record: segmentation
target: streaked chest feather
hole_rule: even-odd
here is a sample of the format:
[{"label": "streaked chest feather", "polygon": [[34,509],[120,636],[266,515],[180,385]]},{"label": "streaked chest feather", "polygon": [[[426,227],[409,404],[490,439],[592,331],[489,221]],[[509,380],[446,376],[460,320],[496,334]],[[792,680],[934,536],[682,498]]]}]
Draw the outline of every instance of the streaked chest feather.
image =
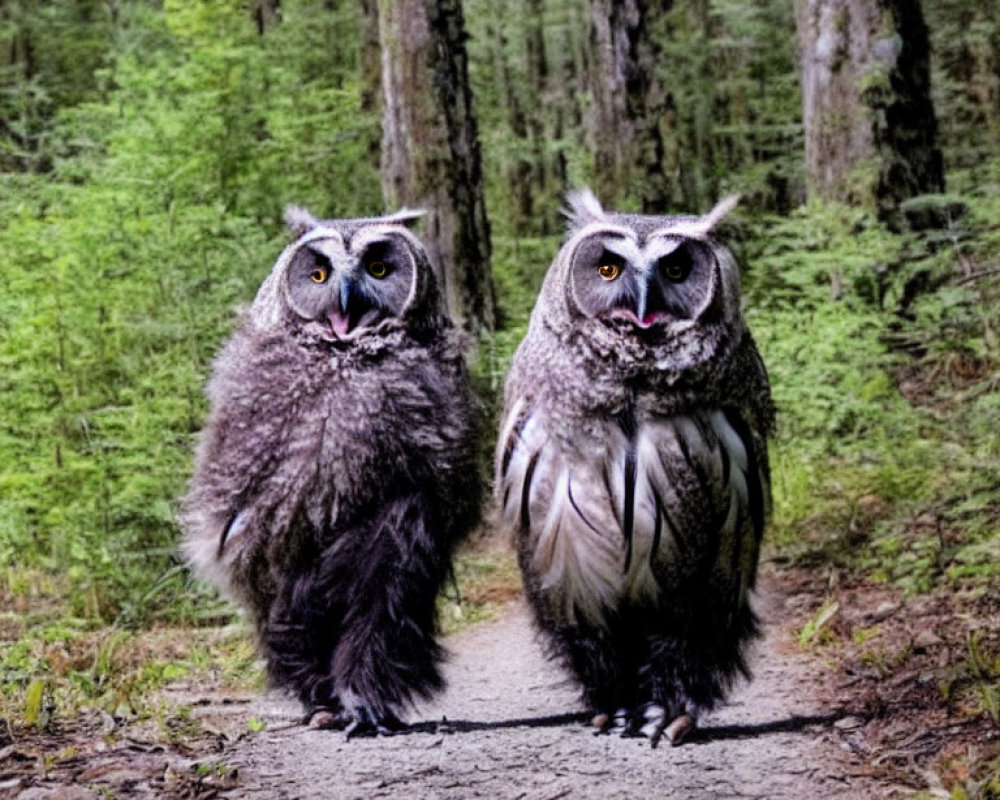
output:
[{"label": "streaked chest feather", "polygon": [[607,610],[624,603],[653,604],[660,600],[667,579],[708,569],[740,569],[739,554],[742,538],[751,534],[754,481],[760,480],[749,446],[723,411],[713,410],[666,418],[607,419],[585,440],[562,445],[551,433],[543,414],[526,411],[522,403],[514,405],[502,436],[508,447],[500,468],[502,515],[507,527],[519,530],[522,552],[528,552],[528,567],[548,597],[554,613],[571,622],[580,614],[600,625]]}]

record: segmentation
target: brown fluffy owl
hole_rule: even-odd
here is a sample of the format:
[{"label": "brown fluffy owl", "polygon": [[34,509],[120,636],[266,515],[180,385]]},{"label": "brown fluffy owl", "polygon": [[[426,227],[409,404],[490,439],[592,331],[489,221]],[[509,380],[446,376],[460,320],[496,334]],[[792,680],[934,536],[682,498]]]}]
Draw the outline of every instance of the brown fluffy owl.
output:
[{"label": "brown fluffy owl", "polygon": [[766,443],[774,413],[765,369],[741,314],[738,267],[729,251],[712,238],[712,231],[736,200],[724,201],[705,217],[629,215],[605,212],[589,190],[570,196],[568,236],[547,273],[526,336],[513,359],[497,452],[496,487],[503,525],[516,535],[520,564],[535,617],[555,653],[577,677],[601,730],[620,725],[627,734],[680,741],[701,712],[718,704],[737,675],[748,673],[744,649],[758,629],[749,603],[770,496]]},{"label": "brown fluffy owl", "polygon": [[437,280],[423,246],[405,226],[419,215],[404,212],[384,218],[321,221],[294,207],[285,215],[297,237],[281,254],[247,314],[217,357],[207,391],[211,410],[201,438],[184,513],[186,554],[198,574],[244,605],[252,615],[273,682],[296,692],[315,722],[364,734],[400,726],[397,714],[412,699],[441,688],[440,649],[435,637],[435,599],[449,571],[453,545],[477,522],[480,496],[474,406],[458,334],[445,314]]}]

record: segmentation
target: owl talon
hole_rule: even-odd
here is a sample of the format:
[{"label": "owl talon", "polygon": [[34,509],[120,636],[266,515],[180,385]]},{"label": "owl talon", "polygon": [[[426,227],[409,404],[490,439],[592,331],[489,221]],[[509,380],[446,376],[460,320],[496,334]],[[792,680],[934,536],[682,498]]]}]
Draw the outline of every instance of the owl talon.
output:
[{"label": "owl talon", "polygon": [[641,712],[637,711],[629,715],[623,725],[620,734],[622,738],[641,738],[645,736],[643,724],[643,717]]},{"label": "owl talon", "polygon": [[694,718],[688,714],[681,714],[671,720],[666,709],[657,703],[648,703],[628,716],[628,722],[621,734],[623,738],[647,738],[654,749],[658,746],[664,736],[673,747],[679,745],[695,726]]},{"label": "owl talon", "polygon": [[653,748],[658,745],[667,723],[667,717],[666,710],[657,703],[650,703],[643,708],[641,712],[637,715],[638,735],[648,738]]},{"label": "owl talon", "polygon": [[672,746],[676,746],[680,745],[689,733],[693,731],[696,725],[694,718],[688,714],[682,714],[673,720],[663,731],[664,734]]},{"label": "owl talon", "polygon": [[628,726],[628,714],[627,710],[623,708],[619,708],[613,714],[608,712],[599,712],[591,719],[591,723],[595,728],[595,735],[607,734],[613,731],[624,731]]},{"label": "owl talon", "polygon": [[356,707],[350,721],[344,729],[347,740],[358,738],[368,738],[380,736],[390,736],[405,730],[408,726],[393,714],[389,713],[382,717],[376,717],[367,707]]},{"label": "owl talon", "polygon": [[304,722],[310,729],[327,730],[343,730],[348,723],[342,711],[326,707],[318,707],[311,710],[305,715]]}]

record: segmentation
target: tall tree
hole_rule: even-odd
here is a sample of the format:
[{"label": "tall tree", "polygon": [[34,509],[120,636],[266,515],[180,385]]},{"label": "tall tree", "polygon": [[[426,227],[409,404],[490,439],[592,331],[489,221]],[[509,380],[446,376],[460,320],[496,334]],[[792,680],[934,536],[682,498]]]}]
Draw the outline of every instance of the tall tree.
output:
[{"label": "tall tree", "polygon": [[279,22],[281,10],[280,0],[252,0],[251,7],[251,13],[257,28],[259,34],[263,35],[267,30],[275,25]]},{"label": "tall tree", "polygon": [[927,5],[925,12],[932,39],[933,62],[937,70],[934,74],[935,106],[940,122],[939,138],[949,167],[978,166],[988,159],[1000,137],[1000,0],[982,0],[973,4],[963,0],[938,0]]},{"label": "tall tree", "polygon": [[426,210],[423,237],[435,263],[440,264],[450,311],[465,329],[474,332],[495,326],[495,300],[490,268],[489,227],[485,209],[481,153],[468,78],[465,27],[460,0],[379,0],[378,9],[382,59],[383,121],[382,156],[382,192],[388,205],[419,207]]},{"label": "tall tree", "polygon": [[864,201],[874,197],[881,219],[892,219],[901,200],[923,193],[944,191],[942,155],[937,143],[937,126],[930,93],[929,42],[919,0],[796,0],[796,19],[800,49],[807,178],[810,193],[828,199]]},{"label": "tall tree", "polygon": [[[528,229],[535,215],[534,205],[535,189],[532,162],[529,156],[527,144],[529,115],[525,100],[537,99],[540,95],[526,93],[524,84],[517,80],[511,67],[505,21],[517,15],[509,0],[499,0],[498,6],[503,12],[489,20],[486,25],[490,40],[492,55],[491,65],[498,88],[498,103],[504,110],[507,124],[514,140],[513,145],[514,152],[503,170],[512,204],[513,217],[515,228],[520,231]],[[532,117],[536,122],[541,115],[536,105]]]},{"label": "tall tree", "polygon": [[595,161],[595,189],[603,201],[617,204],[633,194],[643,211],[663,212],[669,201],[670,187],[664,168],[664,144],[661,123],[667,108],[667,97],[655,72],[661,57],[659,43],[652,34],[654,16],[669,11],[673,0],[590,0],[590,36],[593,55],[590,76],[592,108],[589,124]]},{"label": "tall tree", "polygon": [[99,71],[115,40],[116,7],[101,0],[77,0],[71,3],[48,3],[37,0],[19,0],[12,2],[0,1],[0,171],[47,172],[53,168],[52,129],[58,111],[93,100],[99,93]]},{"label": "tall tree", "polygon": [[361,44],[359,58],[361,73],[361,110],[368,112],[377,112],[380,107],[381,72],[381,56],[379,40],[379,25],[378,0],[361,0],[360,33]]}]

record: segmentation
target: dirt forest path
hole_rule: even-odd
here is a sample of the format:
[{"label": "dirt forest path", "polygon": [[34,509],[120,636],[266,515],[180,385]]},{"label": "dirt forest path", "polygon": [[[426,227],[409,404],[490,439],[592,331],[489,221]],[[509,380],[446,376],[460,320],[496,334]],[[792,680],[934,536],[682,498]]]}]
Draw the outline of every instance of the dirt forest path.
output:
[{"label": "dirt forest path", "polygon": [[[342,732],[311,730],[298,724],[298,705],[273,694],[229,711],[245,719],[254,715],[268,724],[263,732],[236,742],[224,756],[227,767],[236,768],[237,781],[224,797],[308,800],[315,798],[421,798],[425,800],[479,798],[538,800],[677,797],[688,798],[794,800],[877,797],[882,792],[860,777],[852,777],[833,731],[851,725],[824,701],[822,664],[798,653],[777,624],[783,601],[766,587],[760,605],[768,633],[755,656],[756,680],[738,690],[729,705],[706,718],[694,740],[676,748],[663,744],[655,750],[645,740],[595,735],[582,720],[579,698],[560,670],[545,659],[523,602],[512,603],[501,615],[446,640],[452,656],[447,668],[449,690],[439,699],[414,711],[408,721],[421,723],[416,732],[392,737],[346,741]],[[201,710],[206,717],[227,713],[224,707]],[[431,725],[447,716],[449,727]]]}]

